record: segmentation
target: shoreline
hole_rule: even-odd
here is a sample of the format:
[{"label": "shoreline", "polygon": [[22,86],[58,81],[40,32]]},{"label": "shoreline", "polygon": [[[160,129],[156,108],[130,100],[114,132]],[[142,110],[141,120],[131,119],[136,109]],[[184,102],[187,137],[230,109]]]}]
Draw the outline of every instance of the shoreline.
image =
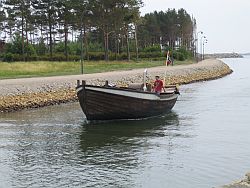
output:
[{"label": "shoreline", "polygon": [[218,187],[219,188],[250,188],[250,172],[248,172],[247,174],[246,172],[244,179],[238,180],[228,185],[226,185]]},{"label": "shoreline", "polygon": [[[76,80],[86,80],[87,84],[98,85],[104,85],[105,81],[106,80],[117,85],[123,86],[129,84],[129,83],[142,82],[144,69],[133,69],[135,70],[119,71],[100,73],[81,75],[46,77],[27,78],[17,79],[12,79],[0,80],[0,88],[1,92],[0,97],[0,113],[4,113],[9,112],[22,110],[23,109],[36,108],[70,102],[77,101],[77,97],[75,92]],[[174,66],[164,67],[166,66],[148,68],[149,82],[153,82],[155,75],[159,75],[163,79],[166,71],[165,82],[166,80],[166,85],[183,84],[187,84],[195,82],[211,80],[221,78],[233,72],[228,65],[217,59],[208,59],[195,64]]]}]

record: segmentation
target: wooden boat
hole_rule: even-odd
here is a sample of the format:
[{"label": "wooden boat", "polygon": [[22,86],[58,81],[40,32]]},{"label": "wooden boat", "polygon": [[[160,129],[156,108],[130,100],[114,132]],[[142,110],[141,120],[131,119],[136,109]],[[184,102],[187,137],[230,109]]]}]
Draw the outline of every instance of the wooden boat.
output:
[{"label": "wooden boat", "polygon": [[86,116],[87,120],[101,120],[124,119],[137,119],[160,115],[168,112],[172,109],[176,102],[179,92],[176,86],[170,86],[165,88],[165,92],[158,94],[152,92],[149,88],[145,91],[143,89],[143,84],[139,84],[138,88],[135,83],[127,87],[120,87],[110,86],[106,80],[105,86],[100,86],[86,85],[84,80],[81,85],[79,79],[76,90],[78,98],[82,109]]}]

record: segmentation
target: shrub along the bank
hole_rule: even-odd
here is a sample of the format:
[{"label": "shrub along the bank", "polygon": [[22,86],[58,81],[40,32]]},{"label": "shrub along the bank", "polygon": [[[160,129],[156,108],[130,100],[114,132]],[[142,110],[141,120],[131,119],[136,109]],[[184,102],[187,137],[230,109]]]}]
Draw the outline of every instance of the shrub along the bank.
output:
[{"label": "shrub along the bank", "polygon": [[[34,54],[35,55],[29,55],[25,54],[24,56],[17,54],[7,53],[2,55],[2,57],[3,61],[7,62],[24,61],[78,61],[82,58],[81,57],[80,55],[68,55],[68,59],[63,53],[58,53],[54,54],[51,58],[49,54],[39,56]],[[138,58],[141,59],[161,60],[165,58],[166,58],[166,53],[156,52],[141,52],[138,54]],[[89,52],[87,56],[85,54],[84,59],[85,60],[97,61],[104,60],[105,55],[104,52]],[[186,60],[187,59],[191,57],[186,52],[180,51],[174,51],[173,53],[173,57],[175,60],[182,61]],[[109,60],[113,61],[114,60],[128,60],[127,53],[114,54],[116,53],[109,53]],[[132,52],[134,53],[130,53],[130,58],[132,59],[136,59],[136,53]]]},{"label": "shrub along the bank", "polygon": [[180,61],[184,61],[185,59],[185,55],[183,53],[176,51],[174,51],[173,56],[173,58],[179,60]]},{"label": "shrub along the bank", "polygon": [[[23,56],[19,54],[18,54],[7,53],[2,56],[3,61],[8,62],[25,61],[67,61],[67,59],[65,55],[61,54],[55,54],[51,57],[48,55],[36,56],[38,55],[25,56],[25,55]],[[68,57],[68,61],[78,61],[80,60],[80,56],[74,55],[69,55]]]},{"label": "shrub along the bank", "polygon": [[19,54],[17,54],[7,53],[3,55],[3,61],[8,62],[23,61],[35,61],[39,60],[38,56],[36,55],[30,55],[26,56],[26,55],[23,56]]},{"label": "shrub along the bank", "polygon": [[76,55],[68,55],[68,59],[64,54],[57,53],[59,54],[53,54],[53,55],[51,58],[49,54],[41,56],[38,57],[38,60],[41,61],[68,61],[66,60],[71,61],[78,61],[80,60],[80,56]]}]

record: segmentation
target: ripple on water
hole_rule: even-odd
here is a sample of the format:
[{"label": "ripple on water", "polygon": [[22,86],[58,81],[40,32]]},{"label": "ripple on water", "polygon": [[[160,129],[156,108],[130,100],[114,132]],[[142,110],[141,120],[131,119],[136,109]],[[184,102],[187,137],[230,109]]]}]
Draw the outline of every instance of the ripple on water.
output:
[{"label": "ripple on water", "polygon": [[114,187],[134,187],[205,188],[216,187],[230,182],[243,176],[249,169],[250,163],[249,159],[250,153],[249,147],[250,143],[249,134],[250,129],[249,122],[249,96],[250,92],[248,71],[250,68],[249,64],[235,64],[233,62],[229,65],[234,69],[234,73],[222,79],[182,86],[180,97],[171,113],[162,117],[133,121],[87,122],[83,117],[82,111],[77,103],[44,108],[36,110],[30,110],[1,115],[0,132],[0,187]]}]

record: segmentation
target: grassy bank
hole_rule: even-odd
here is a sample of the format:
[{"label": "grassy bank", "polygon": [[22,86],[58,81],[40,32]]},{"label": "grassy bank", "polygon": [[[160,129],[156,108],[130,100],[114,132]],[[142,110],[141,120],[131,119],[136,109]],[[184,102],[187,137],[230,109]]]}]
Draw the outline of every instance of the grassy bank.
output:
[{"label": "grassy bank", "polygon": [[[112,83],[123,86],[131,83],[142,82],[142,76],[141,71],[135,70],[136,71],[120,72],[118,76],[116,73],[102,74],[101,79],[97,79],[96,75],[86,75],[74,76],[72,80],[71,77],[62,77],[59,79],[50,78],[38,79],[25,79],[17,81],[18,80],[1,80],[0,90],[2,87],[3,91],[0,94],[0,112],[6,112],[15,111],[28,108],[35,108],[78,100],[76,99],[75,85],[76,77],[86,80],[88,84],[98,85],[102,85],[104,80],[108,80]],[[177,84],[185,84],[194,82],[219,78],[229,74],[233,71],[230,68],[230,67],[218,60],[206,60],[204,62],[187,66],[178,67],[170,69],[167,69],[167,74],[165,74],[166,69],[163,67],[159,67],[156,69],[149,69],[150,72],[148,80],[153,81],[156,74],[163,78],[165,76],[166,80],[166,84],[172,85]],[[111,70],[109,63],[106,68],[107,63],[99,62],[101,68],[97,70],[100,72],[107,70]],[[123,66],[129,68],[124,65],[132,63],[125,63],[124,61]],[[86,66],[86,67],[91,65],[90,61]],[[94,67],[97,63],[92,63]],[[79,65],[76,66],[79,70]],[[114,61],[112,64],[116,64]]]},{"label": "grassy bank", "polygon": [[[68,75],[81,74],[81,66],[80,62],[49,62],[41,61],[39,62],[16,62],[10,63],[0,62],[0,79],[17,78],[31,77],[48,76]],[[146,68],[165,65],[165,61],[139,61],[137,62],[133,61],[129,62],[121,61],[117,61],[107,62],[103,61],[95,62],[88,62],[84,61],[84,66],[83,68],[84,74],[112,71],[121,70],[126,70],[140,68]],[[189,60],[187,61],[175,61],[174,66],[182,64],[190,64],[194,61]]]}]

